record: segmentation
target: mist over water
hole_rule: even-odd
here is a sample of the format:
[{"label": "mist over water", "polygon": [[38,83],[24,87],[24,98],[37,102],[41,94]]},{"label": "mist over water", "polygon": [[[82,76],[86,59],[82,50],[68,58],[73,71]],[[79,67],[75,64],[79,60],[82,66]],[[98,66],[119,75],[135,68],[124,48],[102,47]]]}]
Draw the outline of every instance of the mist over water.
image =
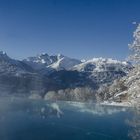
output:
[{"label": "mist over water", "polygon": [[21,98],[7,97],[2,97],[0,100],[0,139],[3,140],[46,140],[46,139],[53,140],[58,140],[58,138],[64,140],[68,139],[79,140],[135,140],[139,140],[139,134],[140,126],[138,123],[140,120],[139,114],[137,110],[135,111],[131,108],[124,107],[106,106],[102,106],[91,103],[88,104],[72,102],[51,102],[39,100],[29,100]]}]

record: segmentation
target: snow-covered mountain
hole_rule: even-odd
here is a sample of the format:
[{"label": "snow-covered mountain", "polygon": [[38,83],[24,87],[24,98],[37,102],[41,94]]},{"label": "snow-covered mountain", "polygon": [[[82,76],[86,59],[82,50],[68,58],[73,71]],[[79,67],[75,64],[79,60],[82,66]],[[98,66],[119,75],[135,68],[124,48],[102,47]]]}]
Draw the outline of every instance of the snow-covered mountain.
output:
[{"label": "snow-covered mountain", "polygon": [[109,58],[110,59],[100,58],[93,58],[93,59],[85,61],[80,64],[73,67],[72,70],[76,70],[83,73],[88,73],[89,78],[94,82],[100,84],[109,84],[113,82],[111,81],[115,81],[114,80],[124,76],[127,75],[127,74],[133,67],[129,62],[123,61],[114,60]]},{"label": "snow-covered mountain", "polygon": [[86,61],[82,61],[64,56],[59,54],[59,55],[49,55],[45,53],[37,56],[35,57],[30,57],[22,61],[11,59],[6,53],[2,52],[0,52],[0,88],[1,92],[3,92],[8,90],[8,93],[24,93],[29,94],[33,92],[33,91],[38,93],[39,94],[44,95],[47,91],[51,90],[55,90],[71,88],[82,87],[90,87],[96,90],[102,85],[105,84],[111,84],[114,80],[124,76],[127,74],[130,69],[132,69],[132,65],[127,62],[123,62],[115,60],[109,59],[100,58],[96,58]]},{"label": "snow-covered mountain", "polygon": [[56,55],[51,55],[49,56],[48,54],[44,53],[45,54],[41,54],[35,57],[30,57],[26,59],[23,60],[23,62],[29,65],[34,69],[39,70],[43,69],[48,70],[52,69],[55,70],[59,71],[60,70],[76,70],[80,72],[95,72],[112,71],[122,71],[126,73],[132,68],[132,65],[128,62],[124,61],[120,61],[111,59],[101,58],[94,58],[90,60],[84,61],[83,61],[76,59],[70,58],[66,56],[60,54]]},{"label": "snow-covered mountain", "polygon": [[57,71],[60,70],[68,70],[72,68],[74,66],[81,63],[81,61],[79,60],[67,57],[60,54],[56,55],[51,55],[49,56],[48,54],[44,53],[45,54],[41,54],[35,57],[30,57],[22,61],[25,63],[31,66],[33,69],[38,70],[44,71],[57,70]]},{"label": "snow-covered mountain", "polygon": [[30,92],[35,90],[39,92],[39,91],[43,89],[43,81],[41,76],[37,73],[30,67],[31,66],[24,63],[21,61],[15,60],[9,57],[6,53],[1,51],[0,54],[0,95],[3,94],[13,94],[19,93],[19,94],[23,93],[25,94],[29,94]]}]

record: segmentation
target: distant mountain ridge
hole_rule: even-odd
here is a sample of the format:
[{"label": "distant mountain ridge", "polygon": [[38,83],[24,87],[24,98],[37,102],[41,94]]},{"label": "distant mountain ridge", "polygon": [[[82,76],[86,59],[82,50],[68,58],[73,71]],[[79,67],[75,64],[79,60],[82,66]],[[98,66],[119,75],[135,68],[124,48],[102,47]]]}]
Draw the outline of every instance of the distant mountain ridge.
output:
[{"label": "distant mountain ridge", "polygon": [[28,64],[34,68],[35,69],[49,68],[57,70],[76,70],[82,72],[82,71],[86,71],[91,72],[96,71],[100,72],[99,71],[111,70],[111,67],[113,71],[114,70],[118,68],[118,69],[123,70],[127,73],[130,68],[131,70],[132,66],[129,62],[124,61],[120,61],[109,58],[95,58],[88,60],[84,60],[84,61],[76,59],[70,58],[61,54],[55,55],[50,55],[50,57],[47,53],[43,53],[43,54],[38,55],[34,57],[30,57],[26,59],[23,60],[24,63]]},{"label": "distant mountain ridge", "polygon": [[56,55],[49,55],[46,53],[41,54],[33,57],[30,57],[21,61],[10,58],[6,53],[1,51],[0,54],[0,88],[1,92],[6,93],[4,92],[15,94],[13,93],[22,94],[31,94],[34,92],[40,94],[42,97],[47,91],[54,90],[81,87],[90,87],[94,89],[98,89],[102,84],[110,84],[116,79],[126,75],[133,67],[129,62],[115,60],[111,59],[99,58],[94,58],[90,60],[84,61],[83,61],[76,59],[71,58],[60,54]]}]

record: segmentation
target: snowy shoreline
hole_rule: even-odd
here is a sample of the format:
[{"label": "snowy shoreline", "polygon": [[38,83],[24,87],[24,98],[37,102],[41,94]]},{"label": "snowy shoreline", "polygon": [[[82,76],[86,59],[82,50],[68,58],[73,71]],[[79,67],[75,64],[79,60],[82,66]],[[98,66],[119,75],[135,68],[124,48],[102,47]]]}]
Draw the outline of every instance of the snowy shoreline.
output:
[{"label": "snowy shoreline", "polygon": [[118,102],[110,102],[106,101],[99,104],[103,105],[114,106],[127,107],[133,107],[132,103],[128,102],[116,103]]},{"label": "snowy shoreline", "polygon": [[71,101],[67,101],[63,100],[65,101],[59,100],[53,101],[49,100],[47,101],[42,98],[43,99],[39,98],[30,98],[15,96],[3,96],[0,98],[1,100],[4,99],[9,99],[11,101],[17,100],[21,100],[32,101],[32,100],[34,101],[49,102],[57,102],[55,103],[64,102],[70,104],[84,105],[88,104],[92,104],[102,106],[110,106],[125,107],[136,107],[138,104],[139,106],[138,101],[140,99],[130,101],[120,102],[122,103],[117,102],[109,101],[100,102],[100,103],[89,101],[91,102],[86,101],[88,102],[81,102]]}]

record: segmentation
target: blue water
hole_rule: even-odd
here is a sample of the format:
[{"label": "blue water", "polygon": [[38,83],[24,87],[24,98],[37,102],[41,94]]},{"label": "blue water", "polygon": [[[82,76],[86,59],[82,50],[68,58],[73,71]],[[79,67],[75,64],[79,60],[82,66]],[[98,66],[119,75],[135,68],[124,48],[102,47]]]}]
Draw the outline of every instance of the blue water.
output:
[{"label": "blue water", "polygon": [[[10,98],[1,98],[0,101],[0,140],[133,140],[135,135],[135,131],[140,131],[140,126],[132,126],[133,122],[139,121],[140,122],[138,114],[130,108],[122,107],[98,106],[100,105],[92,104],[73,103],[67,102],[48,102],[36,100],[30,100]],[[140,140],[139,135],[135,139]]]}]

